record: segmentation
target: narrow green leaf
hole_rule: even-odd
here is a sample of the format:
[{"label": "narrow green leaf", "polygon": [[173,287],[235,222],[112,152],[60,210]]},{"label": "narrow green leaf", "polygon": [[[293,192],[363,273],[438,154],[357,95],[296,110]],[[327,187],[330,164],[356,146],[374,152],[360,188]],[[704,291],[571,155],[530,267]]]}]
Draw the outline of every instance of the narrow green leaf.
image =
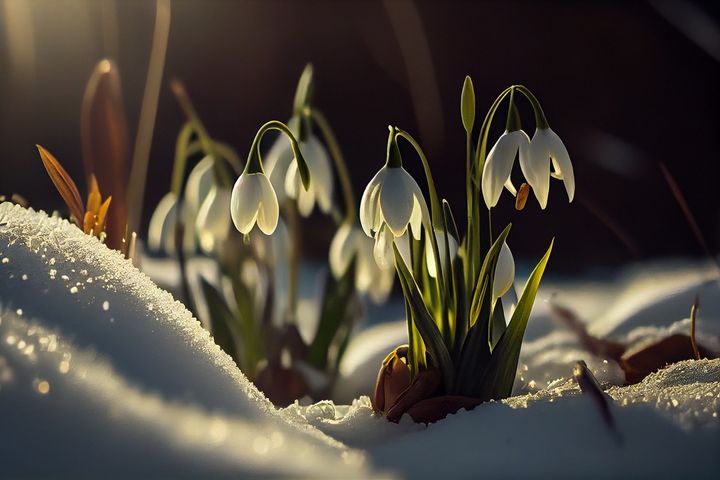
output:
[{"label": "narrow green leaf", "polygon": [[501,299],[498,299],[492,312],[490,326],[490,334],[491,348],[494,348],[506,329],[506,323],[503,305]]},{"label": "narrow green leaf", "polygon": [[356,305],[354,301],[355,291],[354,285],[356,261],[355,257],[346,271],[337,281],[329,270],[326,277],[317,332],[307,352],[306,359],[312,365],[323,370],[327,367],[328,355],[331,345],[337,338],[339,329],[344,325],[351,323]]},{"label": "narrow green leaf", "polygon": [[456,393],[469,396],[476,396],[485,367],[490,358],[491,347],[490,338],[490,324],[492,309],[492,287],[494,280],[494,274],[498,256],[502,245],[510,231],[511,225],[508,225],[500,234],[484,259],[478,278],[479,282],[475,291],[470,311],[469,329],[459,357],[458,370],[458,376],[456,384]]},{"label": "narrow green leaf", "polygon": [[248,376],[253,377],[257,363],[263,356],[263,349],[262,336],[259,325],[255,321],[254,295],[250,290],[240,279],[240,275],[235,275],[229,278],[231,278],[234,295],[238,310],[237,315],[242,336],[244,360],[246,367],[244,371]]},{"label": "narrow green leaf", "polygon": [[211,332],[215,341],[227,354],[231,356],[241,369],[245,368],[238,353],[238,346],[233,331],[236,328],[235,323],[235,318],[226,304],[222,295],[205,278],[200,278],[201,287],[205,301],[207,305],[211,327]]},{"label": "narrow green leaf", "polygon": [[461,96],[461,115],[464,128],[468,134],[472,132],[475,118],[475,108],[476,104],[473,83],[470,76],[466,76],[463,84]]},{"label": "narrow green leaf", "polygon": [[[473,396],[486,365],[490,358],[490,347],[488,339],[488,320],[475,322],[469,329],[462,347],[457,366],[458,366],[454,394]],[[488,319],[490,310],[489,294],[485,295],[490,281],[489,277],[485,275],[481,290],[486,298],[482,303],[481,309],[479,314],[481,318]]]},{"label": "narrow green leaf", "polygon": [[465,296],[464,279],[464,266],[462,257],[458,256],[454,261],[453,272],[455,278],[456,292],[455,328],[454,333],[455,336],[452,353],[453,358],[457,363],[469,328],[467,313],[467,301]]},{"label": "narrow green leaf", "polygon": [[416,326],[428,351],[442,372],[446,391],[451,391],[454,379],[454,368],[450,355],[435,321],[423,301],[422,296],[414,280],[396,246],[393,243],[396,265],[405,296],[409,300],[413,313],[413,319]]},{"label": "narrow green leaf", "polygon": [[529,319],[539,286],[553,247],[554,239],[548,249],[529,277],[521,297],[511,319],[510,323],[494,349],[482,380],[482,389],[479,396],[485,400],[507,398],[512,392],[512,388],[516,374],[517,366],[524,333]]},{"label": "narrow green leaf", "polygon": [[[485,275],[490,275],[490,286],[494,279],[494,274],[497,261],[500,250],[508,235],[512,224],[508,224],[495,241],[485,257],[480,270],[478,278],[479,281],[474,292],[471,306],[470,315],[471,327],[479,317],[479,312],[483,298],[481,290],[483,283],[482,281]],[[492,288],[487,293],[491,295]]]},{"label": "narrow green leaf", "polygon": [[175,160],[173,166],[171,181],[171,191],[179,198],[180,198],[187,160],[189,146],[194,133],[194,128],[192,123],[188,121],[182,127],[176,141],[175,154]]}]

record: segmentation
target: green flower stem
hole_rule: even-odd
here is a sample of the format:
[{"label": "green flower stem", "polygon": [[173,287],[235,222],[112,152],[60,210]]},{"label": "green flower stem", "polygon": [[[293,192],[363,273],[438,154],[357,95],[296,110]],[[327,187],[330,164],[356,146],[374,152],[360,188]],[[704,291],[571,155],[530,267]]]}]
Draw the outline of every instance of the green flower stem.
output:
[{"label": "green flower stem", "polygon": [[398,168],[403,166],[402,158],[397,144],[396,137],[397,132],[396,128],[390,125],[387,145],[386,166],[390,168]]},{"label": "green flower stem", "polygon": [[[473,206],[469,220],[466,247],[465,266],[467,299],[471,297],[479,270],[481,261],[490,245],[488,235],[484,243],[481,234],[481,227],[480,212],[481,208],[479,199],[481,194],[480,189],[481,179],[487,148],[487,143],[490,127],[500,104],[511,91],[513,86],[502,91],[495,100],[485,116],[478,135],[478,142],[475,154],[475,160],[468,170],[467,175],[472,179],[471,186],[471,200],[467,203]],[[473,218],[478,218],[474,222]]]},{"label": "green flower stem", "polygon": [[[289,139],[302,181],[305,189],[309,188],[310,176],[309,169],[301,153],[297,140],[287,125],[273,119],[260,127],[252,143],[245,168],[243,173],[264,173],[260,151],[259,147],[264,134],[271,130],[277,130],[286,135]],[[288,296],[290,321],[294,319],[296,313],[298,293],[299,242],[297,213],[294,206],[289,206],[285,210],[284,217],[287,221],[292,243],[290,257],[288,264],[289,283]]]},{"label": "green flower stem", "polygon": [[[180,106],[188,120],[180,133],[176,147],[176,155],[172,179],[171,189],[174,193],[179,194],[184,176],[188,154],[186,145],[193,133],[197,134],[200,143],[205,154],[217,160],[223,160],[231,166],[235,173],[239,173],[242,168],[242,163],[232,148],[222,143],[213,141],[199,117],[182,83],[178,80],[174,80],[171,84],[171,88]],[[218,165],[215,169],[219,183],[225,186],[232,185],[232,181],[223,166]]]},{"label": "green flower stem", "polygon": [[345,160],[333,131],[332,130],[329,123],[323,113],[316,109],[312,108],[310,114],[313,121],[318,127],[329,150],[335,165],[336,170],[340,183],[343,195],[346,210],[343,223],[352,223],[355,219],[357,214],[356,212],[354,195],[350,178]]},{"label": "green flower stem", "polygon": [[299,261],[300,243],[298,214],[296,205],[292,202],[285,202],[284,216],[289,231],[291,244],[290,249],[290,254],[288,260],[288,305],[289,323],[294,323],[297,314],[298,294]]},{"label": "green flower stem", "polygon": [[426,178],[431,202],[431,224],[428,229],[428,233],[432,246],[436,265],[437,281],[439,282],[441,293],[440,297],[444,316],[447,316],[446,285],[444,281],[443,268],[440,258],[439,249],[435,232],[434,225],[443,226],[443,212],[437,194],[433,178],[430,169],[428,160],[418,142],[408,133],[396,127],[396,137],[402,137],[412,145],[421,160]]},{"label": "green flower stem", "polygon": [[183,84],[178,80],[173,80],[171,83],[171,89],[184,113],[188,120],[193,126],[203,146],[203,150],[210,154],[214,154],[213,144],[212,140],[200,119],[189,97]]},{"label": "green flower stem", "polygon": [[536,128],[541,129],[545,129],[549,128],[549,125],[543,110],[539,102],[535,96],[528,88],[523,85],[517,85],[513,86],[524,95],[530,102],[533,108],[535,114]]},{"label": "green flower stem", "polygon": [[441,226],[443,224],[442,219],[442,212],[441,205],[438,198],[433,178],[430,169],[428,160],[418,142],[408,133],[396,127],[396,138],[399,137],[403,138],[411,144],[417,153],[422,163],[428,186],[431,204],[431,215],[433,225]]},{"label": "green flower stem", "polygon": [[515,89],[514,85],[511,89],[507,117],[505,130],[509,132],[517,131],[521,129],[521,123],[518,110],[514,101]]},{"label": "green flower stem", "polygon": [[187,160],[190,141],[194,132],[194,127],[191,122],[186,122],[183,126],[179,134],[176,142],[175,155],[172,172],[171,183],[171,192],[175,194],[176,198],[179,198],[181,194],[182,186]]}]

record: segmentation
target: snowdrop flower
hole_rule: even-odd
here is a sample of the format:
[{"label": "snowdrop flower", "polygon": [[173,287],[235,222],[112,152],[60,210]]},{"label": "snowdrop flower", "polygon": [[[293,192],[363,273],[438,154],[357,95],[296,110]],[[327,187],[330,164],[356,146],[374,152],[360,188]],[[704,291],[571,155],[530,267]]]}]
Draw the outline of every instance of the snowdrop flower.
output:
[{"label": "snowdrop flower", "polygon": [[230,219],[227,208],[231,201],[231,193],[229,189],[213,185],[198,211],[194,226],[199,240],[199,244],[202,251],[209,254],[216,250],[227,238],[230,230]]},{"label": "snowdrop flower", "polygon": [[501,297],[510,289],[514,282],[515,272],[515,265],[513,256],[506,242],[503,242],[501,249],[499,253],[495,270],[493,285],[493,300]]},{"label": "snowdrop flower", "polygon": [[297,165],[294,161],[289,165],[285,179],[285,191],[290,198],[297,199],[299,213],[305,217],[309,216],[316,202],[323,213],[329,213],[332,206],[333,182],[331,163],[326,149],[314,135],[310,135],[305,142],[301,141],[299,145],[304,157],[308,164],[312,178],[308,190],[303,188]]},{"label": "snowdrop flower", "polygon": [[373,241],[366,236],[360,229],[350,223],[344,223],[337,231],[331,243],[329,255],[329,260],[331,271],[336,278],[342,276],[347,270],[353,257],[355,257],[355,287],[359,292],[368,294],[374,303],[381,303],[385,301],[392,288],[395,272],[391,269],[380,269],[374,258],[373,247]]},{"label": "snowdrop flower", "polygon": [[[549,190],[549,176],[559,179],[564,182],[569,201],[573,202],[575,187],[573,168],[567,150],[562,141],[552,129],[547,128],[537,128],[529,145],[528,154],[520,157],[520,164],[523,174],[532,188],[538,201],[544,210],[547,205]],[[551,162],[555,171],[550,171]]]},{"label": "snowdrop flower", "polygon": [[170,255],[175,254],[175,231],[177,222],[178,208],[178,199],[174,193],[169,192],[161,199],[152,215],[149,226],[148,235],[148,245],[151,250],[157,252],[162,251]]},{"label": "snowdrop flower", "polygon": [[[278,202],[281,204],[286,200],[285,183],[288,169],[293,162],[293,155],[291,146],[281,134],[275,141],[266,155],[264,155],[263,162],[265,169],[278,198]],[[288,127],[295,132],[297,132],[299,121],[297,117],[293,117],[287,123]]]},{"label": "snowdrop flower", "polygon": [[262,172],[254,173],[243,172],[234,184],[230,201],[230,211],[233,222],[238,231],[245,234],[250,232],[256,223],[261,231],[267,235],[272,234],[277,226],[279,215],[279,206],[275,191],[266,175]]},{"label": "snowdrop flower", "polygon": [[288,127],[280,121],[270,121],[263,125],[258,131],[253,141],[244,170],[233,186],[230,202],[230,213],[235,226],[242,234],[248,234],[256,224],[264,234],[269,235],[275,231],[279,218],[279,206],[276,193],[264,170],[259,148],[263,135],[270,130],[278,130],[288,137],[294,157],[293,161],[297,164],[303,186],[307,189],[310,184],[310,173],[297,141]]},{"label": "snowdrop flower", "polygon": [[367,235],[375,238],[374,256],[379,266],[384,269],[394,266],[392,246],[394,239],[403,235],[409,228],[415,239],[420,239],[422,225],[429,225],[429,215],[427,206],[419,186],[409,173],[402,167],[390,167],[385,165],[375,176],[367,186],[362,197],[360,207],[360,218],[363,229]]},{"label": "snowdrop flower", "polygon": [[365,189],[360,203],[360,220],[364,232],[371,237],[380,232],[383,226],[387,226],[386,232],[392,233],[394,237],[403,236],[409,225],[415,239],[420,239],[422,224],[429,225],[429,212],[421,190],[417,183],[407,171],[401,166],[393,167],[386,164],[373,178]]},{"label": "snowdrop flower", "polygon": [[374,254],[377,264],[383,269],[387,269],[394,264],[393,244],[396,237],[400,237],[410,230],[414,238],[419,240],[423,226],[430,228],[429,212],[423,195],[416,181],[402,166],[402,161],[395,137],[397,130],[391,125],[388,140],[386,163],[371,180],[364,191],[360,205],[360,222],[366,235],[375,238]]},{"label": "snowdrop flower", "polygon": [[212,156],[208,155],[199,161],[191,171],[189,175],[185,186],[184,197],[185,205],[193,212],[197,213],[202,203],[210,192],[211,188],[215,183],[215,178],[213,170],[214,161]]},{"label": "snowdrop flower", "polygon": [[490,151],[485,162],[482,175],[482,191],[485,202],[488,209],[495,207],[501,194],[503,187],[507,188],[515,196],[516,190],[512,183],[510,178],[515,159],[519,154],[521,164],[526,161],[530,140],[527,134],[522,130],[506,131],[500,137]]},{"label": "snowdrop flower", "polygon": [[339,228],[330,244],[329,257],[329,263],[331,271],[336,278],[341,277],[345,272],[349,266],[353,256],[356,255],[359,248],[359,242],[358,237],[363,233],[349,223],[343,223]]}]

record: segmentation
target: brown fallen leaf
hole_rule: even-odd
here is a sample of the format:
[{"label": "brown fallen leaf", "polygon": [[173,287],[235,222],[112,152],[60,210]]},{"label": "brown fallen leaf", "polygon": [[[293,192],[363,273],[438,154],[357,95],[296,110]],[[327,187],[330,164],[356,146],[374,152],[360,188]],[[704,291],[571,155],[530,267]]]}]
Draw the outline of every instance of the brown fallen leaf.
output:
[{"label": "brown fallen leaf", "polygon": [[[620,365],[625,372],[626,383],[630,384],[637,383],[650,374],[670,364],[685,360],[695,359],[695,354],[690,336],[683,334],[674,334],[638,348],[634,348],[625,352],[620,360]],[[701,357],[712,359],[716,356],[709,350],[699,344],[697,347]]]}]

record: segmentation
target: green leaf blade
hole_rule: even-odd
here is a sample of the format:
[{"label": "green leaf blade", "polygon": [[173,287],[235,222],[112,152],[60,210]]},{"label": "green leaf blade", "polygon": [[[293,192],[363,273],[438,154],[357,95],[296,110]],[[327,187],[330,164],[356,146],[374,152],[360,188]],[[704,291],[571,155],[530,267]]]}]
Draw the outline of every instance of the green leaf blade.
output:
[{"label": "green leaf blade", "polygon": [[485,400],[506,398],[511,394],[514,381],[523,338],[536,296],[537,292],[554,244],[554,239],[545,254],[536,266],[527,281],[521,297],[511,319],[510,323],[495,347],[482,381],[483,388],[479,396]]}]

